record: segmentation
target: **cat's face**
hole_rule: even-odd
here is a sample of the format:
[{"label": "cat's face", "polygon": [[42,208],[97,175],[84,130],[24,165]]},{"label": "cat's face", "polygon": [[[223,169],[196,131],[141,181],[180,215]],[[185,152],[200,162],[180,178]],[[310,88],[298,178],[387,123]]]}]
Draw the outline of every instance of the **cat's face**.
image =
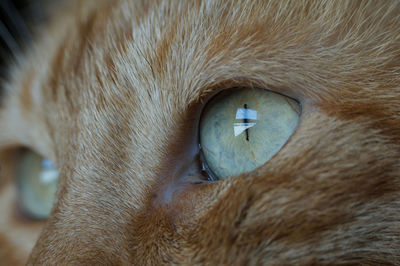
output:
[{"label": "cat's face", "polygon": [[[28,261],[34,264],[152,264],[175,263],[242,264],[281,263],[285,264],[338,263],[398,263],[400,246],[400,4],[387,2],[319,2],[245,1],[232,3],[216,1],[141,3],[137,1],[84,2],[58,16],[24,66],[15,71],[12,86],[17,93],[11,93],[1,112],[0,121],[9,129],[0,134],[0,143],[22,143],[53,160],[60,171],[56,204]],[[251,88],[272,91],[295,99],[301,104],[301,112],[295,132],[275,155],[255,170],[214,182],[206,181],[199,165],[199,124],[206,105],[220,92],[232,93]]]}]

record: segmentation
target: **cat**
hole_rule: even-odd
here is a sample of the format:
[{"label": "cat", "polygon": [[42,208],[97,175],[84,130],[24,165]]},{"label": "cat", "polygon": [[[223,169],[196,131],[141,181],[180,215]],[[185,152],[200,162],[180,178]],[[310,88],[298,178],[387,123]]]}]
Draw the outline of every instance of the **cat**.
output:
[{"label": "cat", "polygon": [[[0,117],[0,145],[2,152],[0,263],[6,265],[26,264],[31,265],[151,265],[174,264],[294,265],[331,264],[400,265],[400,1],[157,1],[103,0],[98,1],[70,1],[52,11],[52,18],[41,25],[33,41],[10,67],[8,80],[4,81]],[[256,169],[215,181],[209,181],[202,171],[198,131],[203,109],[222,91],[229,93],[239,90],[262,89],[295,99],[302,108],[296,130],[275,155]],[[13,151],[22,145],[52,160],[60,172],[55,202],[47,221],[27,222],[14,212],[16,196],[11,165],[20,158]]]}]

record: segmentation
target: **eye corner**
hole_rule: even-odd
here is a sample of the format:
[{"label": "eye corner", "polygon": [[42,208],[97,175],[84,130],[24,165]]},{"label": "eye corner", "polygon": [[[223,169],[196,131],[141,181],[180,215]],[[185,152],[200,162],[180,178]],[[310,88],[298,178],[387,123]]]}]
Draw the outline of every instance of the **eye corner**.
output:
[{"label": "eye corner", "polygon": [[[205,181],[212,182],[220,181],[220,179],[218,177],[212,170],[208,165],[204,157],[204,153],[202,149],[201,143],[198,144],[199,148],[199,152],[200,170],[202,174],[206,179]],[[200,143],[200,140],[199,141]]]}]

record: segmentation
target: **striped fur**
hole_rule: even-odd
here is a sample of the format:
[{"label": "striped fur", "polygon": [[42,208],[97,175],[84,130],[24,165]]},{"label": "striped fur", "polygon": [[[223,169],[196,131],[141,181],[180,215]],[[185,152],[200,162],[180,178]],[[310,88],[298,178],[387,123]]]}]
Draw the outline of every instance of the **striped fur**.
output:
[{"label": "striped fur", "polygon": [[[25,145],[54,160],[61,172],[56,204],[29,258],[28,265],[59,264],[211,264],[294,264],[298,265],[321,264],[400,264],[400,3],[395,1],[155,1],[72,1],[55,15],[22,63],[14,67],[10,81],[6,86],[8,96],[0,113],[0,147]],[[216,183],[191,183],[183,170],[194,163],[191,148],[195,143],[198,117],[205,102],[218,91],[234,87],[254,87],[267,88],[297,99],[302,104],[303,112],[298,129],[281,151],[263,166],[250,173]],[[10,263],[19,252],[16,240],[7,235],[0,235],[0,244],[10,248]],[[199,181],[201,174],[193,170]]]}]

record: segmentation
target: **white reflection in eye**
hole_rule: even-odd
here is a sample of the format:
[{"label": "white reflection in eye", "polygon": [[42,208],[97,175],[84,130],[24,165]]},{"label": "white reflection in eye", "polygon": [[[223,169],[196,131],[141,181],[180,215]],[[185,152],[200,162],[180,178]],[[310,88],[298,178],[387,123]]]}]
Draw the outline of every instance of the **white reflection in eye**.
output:
[{"label": "white reflection in eye", "polygon": [[54,182],[58,179],[58,171],[55,167],[53,163],[49,160],[47,159],[43,159],[42,162],[42,171],[41,171],[39,176],[40,180],[43,184],[48,184]]},{"label": "white reflection in eye", "polygon": [[246,140],[249,140],[249,134],[248,129],[256,125],[256,122],[250,122],[247,120],[257,120],[257,112],[256,110],[248,109],[247,103],[246,105],[245,103],[244,108],[238,108],[236,114],[236,120],[240,119],[244,121],[242,122],[235,122],[234,125],[234,135],[235,137],[241,134],[246,131]]}]

